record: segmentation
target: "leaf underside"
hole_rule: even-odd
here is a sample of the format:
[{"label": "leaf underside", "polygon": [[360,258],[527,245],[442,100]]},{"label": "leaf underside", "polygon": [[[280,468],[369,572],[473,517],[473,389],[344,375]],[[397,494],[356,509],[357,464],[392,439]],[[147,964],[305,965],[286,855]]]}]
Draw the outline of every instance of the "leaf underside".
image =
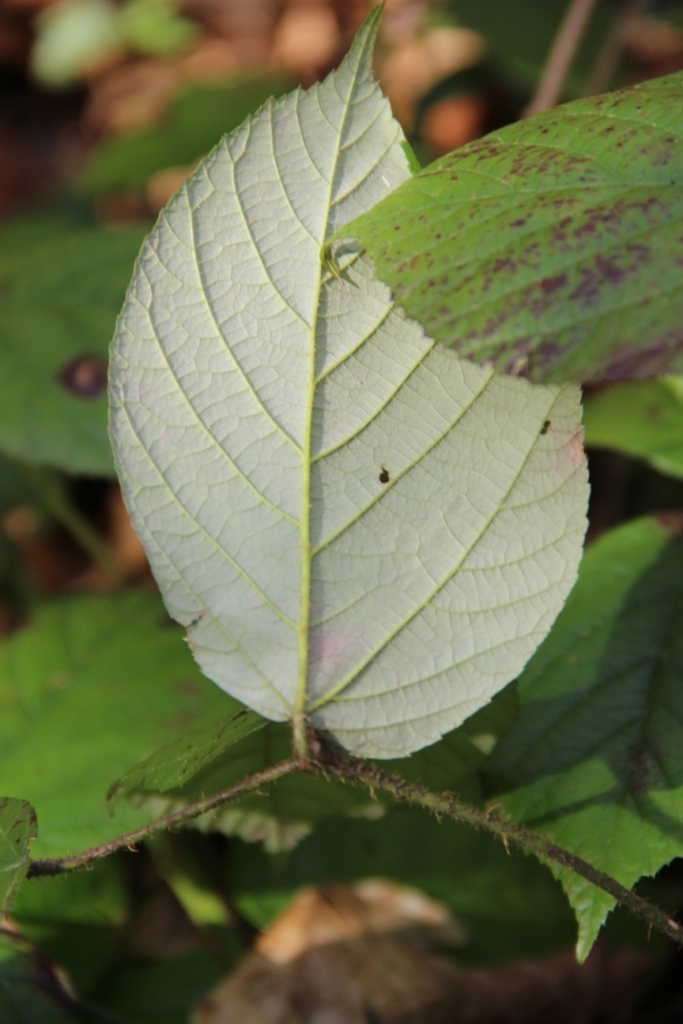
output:
[{"label": "leaf underside", "polygon": [[614,93],[571,103],[512,125],[444,157],[344,229],[341,236],[359,239],[375,262],[378,277],[391,286],[397,302],[437,340],[478,361],[490,360],[498,370],[539,381],[594,381],[649,377],[683,368],[683,233],[680,226],[683,209],[683,75],[679,73]]},{"label": "leaf underside", "polygon": [[[492,770],[500,774],[508,791],[501,799],[507,813],[581,856],[629,888],[643,875],[652,875],[680,853],[683,836],[683,748],[681,744],[683,647],[683,522],[677,514],[634,521],[608,534],[587,551],[577,585],[552,632],[520,677],[521,715],[492,756]],[[554,867],[578,916],[580,957],[587,955],[615,900],[570,871]]]},{"label": "leaf underside", "polygon": [[552,624],[575,578],[585,524],[587,488],[577,389],[533,387],[459,360],[435,344],[397,310],[366,259],[353,250],[339,253],[339,271],[325,268],[319,251],[331,234],[410,176],[401,131],[371,76],[370,63],[379,10],[363,26],[345,62],[324,83],[271,103],[220,144],[171,202],[143,247],[112,349],[111,436],[124,495],[171,614],[188,628],[189,643],[205,674],[268,719],[300,721],[304,715],[356,754],[397,757],[429,744],[465,719],[517,674]]}]

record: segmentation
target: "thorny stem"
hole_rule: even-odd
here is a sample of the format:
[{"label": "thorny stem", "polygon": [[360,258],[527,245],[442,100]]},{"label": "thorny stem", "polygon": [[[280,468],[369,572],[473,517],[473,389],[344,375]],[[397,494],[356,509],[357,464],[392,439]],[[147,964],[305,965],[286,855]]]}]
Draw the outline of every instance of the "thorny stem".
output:
[{"label": "thorny stem", "polygon": [[430,811],[438,816],[447,816],[531,851],[539,857],[571,870],[611,896],[635,916],[683,947],[683,927],[665,913],[586,861],[542,836],[520,825],[500,817],[493,812],[464,802],[450,793],[437,793],[380,769],[377,765],[353,757],[340,750],[326,747],[314,731],[309,730],[305,742],[311,754],[305,758],[296,756],[246,778],[238,784],[155,821],[141,828],[77,855],[49,860],[29,860],[27,878],[59,874],[89,865],[96,860],[122,848],[129,848],[159,831],[171,828],[291,774],[314,771],[348,782],[364,785],[371,792],[382,791],[398,801]]},{"label": "thorny stem", "polygon": [[188,806],[150,823],[138,829],[76,855],[44,860],[29,860],[27,878],[60,874],[85,866],[120,849],[130,848],[159,831],[170,829],[262,787],[289,774],[307,770],[311,766],[296,757],[284,761],[246,778],[233,786],[209,797],[204,798]]},{"label": "thorny stem", "polygon": [[683,947],[683,928],[663,911],[637,895],[578,856],[524,827],[499,817],[491,811],[465,803],[449,793],[435,793],[423,787],[407,781],[400,776],[382,771],[376,765],[356,759],[338,750],[320,747],[315,760],[322,770],[342,780],[363,784],[372,791],[383,791],[399,801],[428,810],[439,816],[446,816],[494,834],[503,840],[530,850],[540,857],[570,869],[610,895],[634,915],[670,938]]},{"label": "thorny stem", "polygon": [[528,116],[553,107],[560,101],[565,82],[590,17],[598,0],[570,0],[565,16],[559,28],[550,51],[535,95],[523,115]]}]

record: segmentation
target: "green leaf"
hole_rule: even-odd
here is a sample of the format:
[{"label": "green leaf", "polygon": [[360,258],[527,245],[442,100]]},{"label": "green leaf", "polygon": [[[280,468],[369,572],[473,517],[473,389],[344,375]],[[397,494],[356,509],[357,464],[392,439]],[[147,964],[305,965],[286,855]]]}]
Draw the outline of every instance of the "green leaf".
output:
[{"label": "green leaf", "polygon": [[[492,771],[501,775],[506,791],[501,799],[506,812],[579,855],[629,888],[643,875],[652,875],[683,851],[683,690],[680,683],[683,666],[683,520],[675,515],[638,520],[604,536],[586,554],[577,584],[553,630],[519,680],[521,705],[519,719],[492,755]],[[585,958],[614,900],[569,871],[555,868],[579,920],[579,954]]]},{"label": "green leaf", "polygon": [[266,720],[243,708],[167,744],[129,772],[113,786],[111,795],[117,795],[124,792],[137,789],[163,792],[170,789],[182,787],[185,782],[217,759],[236,743],[267,725]]},{"label": "green leaf", "polygon": [[537,381],[590,381],[648,377],[683,367],[683,286],[680,271],[683,249],[680,221],[683,211],[683,74],[679,73],[605,96],[578,101],[522,121],[444,157],[337,233],[337,238],[358,238],[374,261],[379,278],[389,284],[398,303],[432,335],[464,356]]},{"label": "green leaf", "polygon": [[63,218],[17,220],[0,229],[0,391],[3,397],[0,409],[0,453],[21,459],[49,464],[74,473],[111,475],[113,471],[107,436],[106,366],[108,346],[131,267],[143,236],[139,229],[107,229],[82,226]]},{"label": "green leaf", "polygon": [[200,34],[196,22],[180,16],[177,9],[179,5],[173,0],[127,0],[120,10],[119,25],[122,36],[128,46],[143,53],[161,57],[170,57],[187,50]]},{"label": "green leaf", "polygon": [[26,800],[3,798],[0,801],[0,911],[3,916],[8,914],[14,898],[26,875],[29,857],[29,841],[37,836],[37,821],[34,809]]},{"label": "green leaf", "polygon": [[661,471],[679,477],[683,477],[683,378],[671,377],[647,382],[625,382],[585,396],[584,419],[587,444],[614,449],[645,460]]},{"label": "green leaf", "polygon": [[81,186],[88,192],[106,192],[140,187],[154,174],[166,168],[188,166],[210,151],[222,134],[235,128],[251,113],[259,108],[271,96],[283,92],[287,85],[280,77],[241,77],[223,86],[187,87],[173,104],[162,124],[137,133],[105,140],[94,152],[81,175]]},{"label": "green leaf", "polygon": [[433,343],[393,308],[388,290],[373,279],[368,261],[340,254],[340,276],[324,269],[319,250],[331,233],[410,175],[401,134],[369,71],[379,9],[371,14],[343,64],[322,84],[268,105],[216,149],[173,199],[142,250],[111,354],[112,442],[126,500],[171,614],[188,629],[188,640],[205,674],[263,716],[327,730],[348,749],[367,756],[399,757],[433,742],[482,706],[517,674],[550,627],[574,580],[585,526],[586,480],[575,388],[536,388],[460,361]]},{"label": "green leaf", "polygon": [[[206,832],[215,831],[238,836],[250,842],[259,842],[271,853],[289,850],[311,831],[312,826],[332,815],[359,815],[382,816],[388,803],[375,801],[365,790],[315,775],[292,775],[260,792],[242,797],[237,804],[227,804],[190,822],[189,826]],[[254,731],[190,777],[183,786],[160,793],[146,786],[126,791],[125,795],[134,805],[145,809],[151,817],[159,817],[183,808],[208,794],[217,793],[291,755],[291,730],[286,726],[269,722],[265,729]]]},{"label": "green leaf", "polygon": [[90,596],[37,608],[31,623],[0,642],[0,791],[28,798],[36,809],[41,826],[40,839],[31,844],[33,857],[65,855],[108,840],[144,823],[149,815],[123,803],[113,818],[104,798],[112,782],[184,728],[189,730],[208,718],[222,717],[235,703],[203,680],[170,624],[158,599],[153,594],[129,592],[105,597]]}]

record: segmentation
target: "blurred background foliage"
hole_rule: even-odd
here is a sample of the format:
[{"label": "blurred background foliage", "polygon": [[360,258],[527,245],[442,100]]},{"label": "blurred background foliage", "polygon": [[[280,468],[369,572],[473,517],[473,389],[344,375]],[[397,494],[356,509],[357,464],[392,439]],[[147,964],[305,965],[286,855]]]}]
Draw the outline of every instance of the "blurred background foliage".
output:
[{"label": "blurred background foliage", "polygon": [[[169,807],[144,796],[121,812],[104,804],[106,786],[166,739],[221,713],[223,695],[200,675],[165,617],[116,485],[107,437],[106,351],[139,245],[155,216],[206,152],[269,97],[317,80],[338,64],[370,6],[365,0],[4,0],[0,5],[0,643],[0,775],[14,795],[45,800],[43,841],[79,849]],[[617,913],[607,929],[612,952],[597,950],[580,976],[566,957],[576,932],[566,899],[546,868],[461,827],[380,805],[335,787],[321,796],[319,780],[301,780],[224,817],[215,829],[162,836],[134,855],[118,853],[89,872],[34,882],[24,888],[0,937],[0,1018],[4,1024],[93,1020],[180,1024],[226,972],[252,955],[255,938],[288,906],[299,886],[341,884],[376,875],[419,889],[459,921],[468,939],[458,953],[460,994],[484,983],[509,1007],[507,1017],[482,1004],[473,1020],[637,1021],[658,1024],[683,1020],[680,956]],[[376,73],[422,164],[520,117],[530,100],[567,4],[562,0],[388,0],[376,58]],[[592,489],[590,539],[634,516],[683,507],[683,384],[675,378],[595,389],[585,397]],[[683,3],[672,0],[599,0],[566,85],[567,100],[683,69]],[[683,871],[677,861],[642,889],[672,909],[683,906]],[[457,778],[460,791],[474,801],[484,798],[475,757]],[[367,992],[382,983],[381,962],[370,959],[370,975],[346,980]],[[267,764],[263,735],[246,743],[239,756]],[[248,987],[192,1018],[210,1024]],[[543,984],[529,982],[526,960],[546,958]],[[206,786],[227,785],[219,764]],[[421,768],[445,787],[437,762]],[[315,928],[297,917],[298,942]],[[399,1022],[385,1007],[375,1019]]]}]

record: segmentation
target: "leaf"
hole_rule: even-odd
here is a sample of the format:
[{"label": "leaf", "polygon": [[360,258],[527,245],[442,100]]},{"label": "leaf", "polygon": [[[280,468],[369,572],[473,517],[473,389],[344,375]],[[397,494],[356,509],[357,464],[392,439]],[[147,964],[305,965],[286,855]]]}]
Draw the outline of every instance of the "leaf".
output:
[{"label": "leaf", "polygon": [[[520,717],[492,755],[491,770],[500,776],[505,792],[501,799],[506,812],[630,887],[643,875],[652,875],[683,850],[683,693],[680,682],[683,665],[683,519],[673,516],[637,520],[604,536],[586,553],[578,582],[551,633],[520,678]],[[555,868],[579,920],[579,954],[585,959],[614,901],[572,872]]]},{"label": "leaf", "polygon": [[109,475],[113,473],[106,426],[107,412],[106,380],[107,350],[132,264],[143,234],[136,228],[107,229],[84,226],[58,216],[14,221],[0,228],[0,389],[3,397],[0,409],[0,451],[8,456],[51,465],[75,473]]},{"label": "leaf", "polygon": [[146,822],[148,815],[130,806],[121,804],[114,819],[104,799],[111,782],[184,728],[189,730],[210,717],[219,718],[235,704],[203,680],[165,615],[157,596],[141,592],[129,592],[103,597],[87,597],[49,604],[35,610],[32,622],[0,642],[0,792],[25,796],[35,806],[41,826],[40,838],[32,844],[33,857],[66,855],[108,840]]},{"label": "leaf", "polygon": [[321,85],[270,104],[219,146],[173,199],[144,246],[111,351],[112,441],[124,495],[171,614],[188,629],[188,640],[204,673],[263,716],[327,730],[349,750],[366,756],[399,757],[433,742],[478,709],[517,674],[550,627],[574,580],[585,524],[586,482],[576,389],[535,388],[459,361],[435,345],[393,308],[386,288],[373,280],[367,261],[341,254],[339,278],[322,266],[319,249],[330,233],[410,174],[400,131],[370,74],[371,51],[380,11],[373,11],[343,64]]},{"label": "leaf", "polygon": [[604,96],[581,100],[517,123],[442,158],[336,234],[336,238],[358,238],[374,261],[378,277],[389,285],[398,303],[439,341],[477,362],[490,361],[497,369],[537,381],[592,381],[650,377],[683,367],[683,285],[680,271],[683,255],[680,221],[683,210],[683,117],[681,110],[683,75],[679,73]]},{"label": "leaf", "polygon": [[510,731],[517,717],[519,706],[517,686],[513,683],[494,696],[490,702],[470,717],[457,729],[441,738],[438,742],[417,752],[408,760],[385,762],[382,766],[385,771],[395,771],[404,778],[418,782],[436,791],[454,790],[456,786],[461,793],[464,781],[474,781],[468,778],[481,768],[502,737]]},{"label": "leaf", "polygon": [[237,127],[248,114],[256,110],[271,96],[283,92],[287,85],[281,78],[269,77],[241,77],[222,87],[188,87],[176,100],[162,124],[137,133],[107,139],[94,152],[81,175],[80,184],[87,192],[108,192],[141,187],[154,174],[167,168],[188,166],[209,152],[223,133]]},{"label": "leaf", "polygon": [[645,460],[661,471],[679,477],[683,477],[683,378],[671,377],[647,382],[625,382],[589,395],[585,399],[584,416],[587,444],[614,449]]},{"label": "leaf", "polygon": [[29,841],[37,836],[37,821],[35,811],[27,801],[18,799],[0,798],[0,910],[3,916],[8,914],[14,898],[26,875],[29,857]]},{"label": "leaf", "polygon": [[180,787],[190,778],[215,761],[238,741],[267,726],[267,721],[252,712],[242,708],[219,720],[169,743],[151,755],[120,779],[112,788],[112,796],[136,789],[163,792],[167,790]]},{"label": "leaf", "polygon": [[[314,824],[332,815],[361,815],[382,816],[387,804],[372,799],[365,790],[317,775],[292,775],[259,792],[242,797],[237,804],[226,804],[189,822],[188,826],[207,832],[218,831],[230,836],[236,835],[248,841],[261,843],[270,854],[290,850],[309,832]],[[156,818],[183,808],[208,794],[217,793],[291,755],[291,730],[285,725],[269,723],[265,729],[253,732],[189,778],[183,786],[160,793],[143,786],[136,790],[128,789],[124,794],[134,805],[145,809],[150,817]]]}]

